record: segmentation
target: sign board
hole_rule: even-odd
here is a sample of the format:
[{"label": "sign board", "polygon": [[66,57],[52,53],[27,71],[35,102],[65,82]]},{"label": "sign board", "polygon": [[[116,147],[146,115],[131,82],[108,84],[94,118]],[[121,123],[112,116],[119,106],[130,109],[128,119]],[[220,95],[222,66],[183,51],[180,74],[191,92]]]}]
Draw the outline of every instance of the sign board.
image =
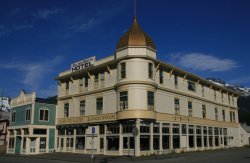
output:
[{"label": "sign board", "polygon": [[73,72],[87,68],[93,66],[95,63],[95,56],[88,58],[84,60],[79,61],[75,63],[71,64],[71,71]]},{"label": "sign board", "polygon": [[92,134],[95,134],[95,127],[92,127]]}]

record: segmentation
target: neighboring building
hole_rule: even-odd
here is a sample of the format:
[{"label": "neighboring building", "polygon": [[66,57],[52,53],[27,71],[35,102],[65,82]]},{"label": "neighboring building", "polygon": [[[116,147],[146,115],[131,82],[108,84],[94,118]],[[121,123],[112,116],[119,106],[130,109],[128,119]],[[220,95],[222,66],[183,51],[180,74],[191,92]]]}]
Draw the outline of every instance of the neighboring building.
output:
[{"label": "neighboring building", "polygon": [[12,109],[11,114],[10,125],[8,129],[8,137],[7,153],[14,154],[34,154],[52,152],[54,151],[55,141],[55,129],[56,100],[51,99],[47,99],[37,98],[35,93],[26,94],[23,90],[19,96],[11,100],[11,107]]},{"label": "neighboring building", "polygon": [[3,119],[5,120],[0,120],[0,153],[6,153],[7,145],[7,129],[9,125],[9,120],[7,119]]},{"label": "neighboring building", "polygon": [[245,122],[243,125],[242,123],[240,128],[241,138],[241,145],[244,146],[249,146],[250,144],[250,126],[248,126]]},{"label": "neighboring building", "polygon": [[[115,155],[123,155],[134,154],[135,149],[135,156],[146,155],[156,153],[160,154],[172,152],[207,150],[240,146],[240,130],[238,120],[237,93],[224,87],[215,84],[198,76],[161,61],[156,58],[156,47],[153,41],[140,27],[135,17],[132,26],[120,39],[117,44],[115,54],[101,60],[95,61],[95,57],[73,64],[70,70],[60,73],[57,78],[58,82],[57,136],[57,151],[64,152],[91,153],[93,143],[94,152],[98,154]],[[94,138],[92,143],[92,130],[94,130]]]},{"label": "neighboring building", "polygon": [[11,108],[10,110],[9,100],[10,102],[9,98],[5,97],[0,97],[0,153],[6,153],[7,145],[7,129],[9,125],[10,112]]}]

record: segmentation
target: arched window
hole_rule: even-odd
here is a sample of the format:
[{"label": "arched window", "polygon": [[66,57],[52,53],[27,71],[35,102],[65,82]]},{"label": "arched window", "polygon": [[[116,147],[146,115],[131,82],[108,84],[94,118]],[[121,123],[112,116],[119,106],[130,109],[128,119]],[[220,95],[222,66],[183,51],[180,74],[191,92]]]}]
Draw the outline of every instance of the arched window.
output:
[{"label": "arched window", "polygon": [[11,122],[16,122],[16,111],[13,111],[11,114]]},{"label": "arched window", "polygon": [[49,110],[46,108],[41,108],[39,111],[39,120],[42,121],[49,121]]},{"label": "arched window", "polygon": [[25,115],[25,119],[26,121],[30,121],[31,119],[31,108],[29,106],[26,110]]}]

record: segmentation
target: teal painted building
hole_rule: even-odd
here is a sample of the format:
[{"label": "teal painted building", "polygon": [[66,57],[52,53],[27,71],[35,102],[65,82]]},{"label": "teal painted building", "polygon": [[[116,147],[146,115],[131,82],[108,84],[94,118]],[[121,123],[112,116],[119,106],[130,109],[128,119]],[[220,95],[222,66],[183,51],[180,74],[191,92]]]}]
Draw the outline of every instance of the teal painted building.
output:
[{"label": "teal painted building", "polygon": [[7,153],[14,154],[33,154],[46,153],[53,152],[55,147],[55,133],[56,127],[55,129],[56,111],[56,99],[54,98],[42,99],[44,98],[37,98],[35,92],[27,94],[22,90],[19,96],[11,100],[11,108],[12,108],[10,120],[10,126],[8,129],[7,139],[8,141],[7,149]]}]

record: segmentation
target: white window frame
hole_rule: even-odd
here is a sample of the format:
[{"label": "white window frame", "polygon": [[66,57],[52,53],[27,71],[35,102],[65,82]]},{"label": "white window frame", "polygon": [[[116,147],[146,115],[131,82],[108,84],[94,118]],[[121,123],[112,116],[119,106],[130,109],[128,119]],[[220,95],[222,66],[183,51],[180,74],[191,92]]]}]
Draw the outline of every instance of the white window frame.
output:
[{"label": "white window frame", "polygon": [[[39,121],[45,122],[49,122],[49,109],[42,107],[44,108],[40,108],[39,111]],[[44,119],[42,121],[40,118],[41,110],[44,110],[44,116],[43,114]],[[48,120],[45,120],[45,111],[48,111]]]}]

